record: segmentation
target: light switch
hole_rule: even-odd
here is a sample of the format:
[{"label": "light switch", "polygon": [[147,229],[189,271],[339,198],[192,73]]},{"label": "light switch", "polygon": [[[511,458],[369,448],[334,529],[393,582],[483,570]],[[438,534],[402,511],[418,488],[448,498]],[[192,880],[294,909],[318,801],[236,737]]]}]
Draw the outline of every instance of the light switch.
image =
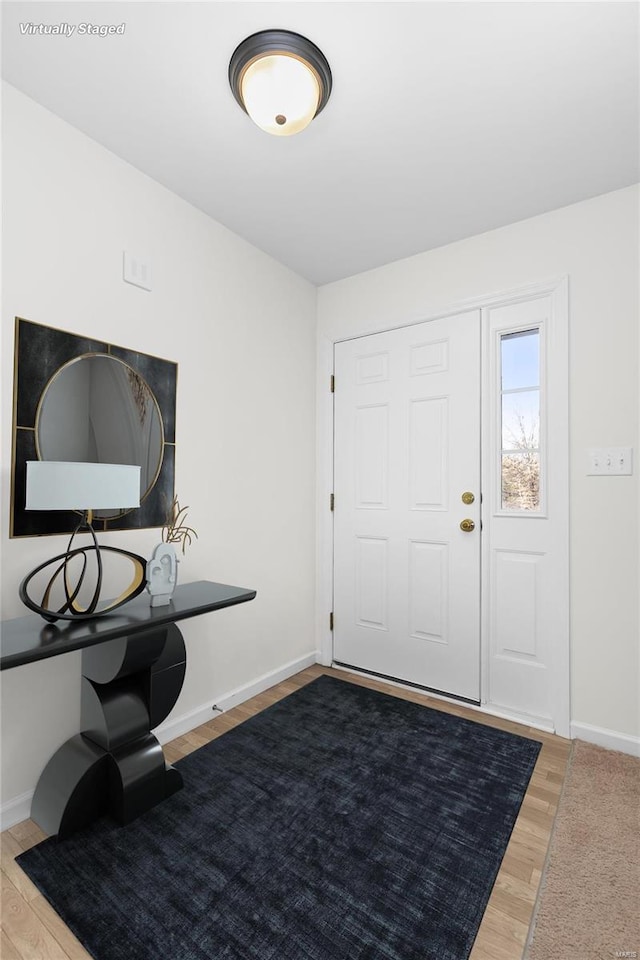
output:
[{"label": "light switch", "polygon": [[138,256],[134,256],[124,251],[123,256],[123,277],[124,281],[137,286],[148,291],[152,291],[151,280],[151,265],[149,261]]},{"label": "light switch", "polygon": [[587,475],[594,476],[614,476],[631,475],[633,471],[632,458],[633,451],[631,447],[616,447],[612,448],[592,448],[588,450],[588,462]]}]

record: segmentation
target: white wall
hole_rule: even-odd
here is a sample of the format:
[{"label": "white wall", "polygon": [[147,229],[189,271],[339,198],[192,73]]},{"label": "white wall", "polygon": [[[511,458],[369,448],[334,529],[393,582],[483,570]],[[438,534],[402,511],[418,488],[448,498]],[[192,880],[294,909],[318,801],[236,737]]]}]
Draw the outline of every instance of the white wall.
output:
[{"label": "white wall", "polygon": [[[181,715],[314,650],[315,288],[12,88],[3,87],[3,201],[2,392],[2,616],[9,619],[26,613],[17,596],[19,581],[32,567],[65,548],[66,537],[8,540],[14,315],[178,361],[176,490],[200,536],[189,549],[178,573],[183,581],[210,579],[258,589],[254,602],[181,624],[188,648],[188,666],[184,689],[173,715]],[[75,653],[2,673],[2,798],[5,802],[32,789],[46,760],[67,737],[79,730],[80,653]],[[154,290],[149,293],[122,282],[122,250],[151,258]],[[159,530],[114,533],[103,539],[148,556],[159,539]]]},{"label": "white wall", "polygon": [[[638,475],[640,468],[638,425],[638,188],[633,186],[376,269],[318,289],[319,346],[326,356],[327,341],[379,331],[433,316],[468,298],[478,298],[536,281],[568,275],[570,292],[571,570],[571,628],[572,718],[575,723],[635,737],[640,735],[638,710],[640,685],[638,608]],[[634,445],[636,461],[634,477],[598,478],[585,476],[587,447]]]}]

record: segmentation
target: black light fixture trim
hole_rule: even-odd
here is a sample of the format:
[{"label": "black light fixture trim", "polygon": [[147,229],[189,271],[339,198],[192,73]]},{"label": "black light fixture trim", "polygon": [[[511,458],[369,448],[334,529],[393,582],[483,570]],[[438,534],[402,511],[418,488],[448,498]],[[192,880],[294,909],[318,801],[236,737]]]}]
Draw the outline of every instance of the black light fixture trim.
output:
[{"label": "black light fixture trim", "polygon": [[318,76],[320,88],[320,97],[315,116],[319,114],[328,101],[332,87],[332,76],[328,61],[320,49],[313,43],[303,36],[294,32],[285,30],[270,29],[255,33],[240,43],[232,55],[229,66],[229,82],[235,98],[244,111],[246,111],[241,92],[241,81],[245,69],[255,58],[282,53],[290,54],[310,65]]}]

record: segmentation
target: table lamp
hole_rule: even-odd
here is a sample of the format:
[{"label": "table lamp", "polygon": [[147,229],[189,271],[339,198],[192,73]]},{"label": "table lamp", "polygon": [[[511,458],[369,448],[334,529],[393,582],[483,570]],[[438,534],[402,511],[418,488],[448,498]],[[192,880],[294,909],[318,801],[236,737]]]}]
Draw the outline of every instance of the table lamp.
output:
[{"label": "table lamp", "polygon": [[[82,517],[70,539],[65,553],[56,556],[35,568],[20,584],[19,595],[23,603],[49,621],[85,619],[103,615],[114,610],[142,592],[145,587],[145,559],[128,551],[108,546],[99,546],[92,524],[94,509],[121,509],[137,507],[140,502],[140,467],[132,465],[78,462],[47,461],[26,461],[26,510],[49,510],[82,511]],[[103,562],[101,553],[105,551],[125,556],[134,564],[134,577],[118,598],[98,608],[102,583]],[[78,600],[88,566],[88,555],[95,552],[96,574],[93,595],[83,608]],[[28,587],[33,578],[45,568],[57,564],[44,590],[41,603],[37,603],[29,596]],[[50,607],[52,590],[61,574],[64,601],[57,610]],[[72,548],[74,538],[82,531],[87,531],[93,541],[87,546]],[[75,585],[71,583],[70,561],[77,557],[81,559],[81,567]]]}]

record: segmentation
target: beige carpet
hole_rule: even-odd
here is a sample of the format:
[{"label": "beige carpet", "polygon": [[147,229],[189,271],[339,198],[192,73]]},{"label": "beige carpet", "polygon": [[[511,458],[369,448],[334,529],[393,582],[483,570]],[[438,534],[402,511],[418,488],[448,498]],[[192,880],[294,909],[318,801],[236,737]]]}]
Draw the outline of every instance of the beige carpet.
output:
[{"label": "beige carpet", "polygon": [[533,927],[533,938],[525,954],[526,960],[610,960],[614,958],[640,958],[640,760],[576,740],[566,784],[559,808],[548,862]]}]

